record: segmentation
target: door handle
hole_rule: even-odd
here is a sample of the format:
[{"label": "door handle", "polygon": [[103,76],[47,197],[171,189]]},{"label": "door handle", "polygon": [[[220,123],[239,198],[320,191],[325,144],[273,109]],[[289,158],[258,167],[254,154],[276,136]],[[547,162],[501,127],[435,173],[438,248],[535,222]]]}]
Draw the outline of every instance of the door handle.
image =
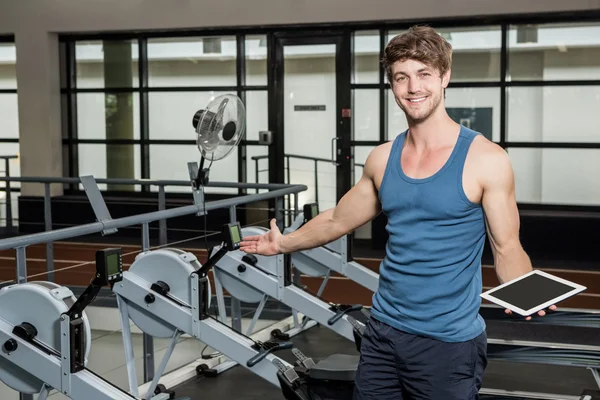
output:
[{"label": "door handle", "polygon": [[339,163],[337,163],[336,158],[334,141],[335,142],[340,138],[336,137],[332,139],[331,144],[331,154],[332,164],[336,166],[339,166]]}]

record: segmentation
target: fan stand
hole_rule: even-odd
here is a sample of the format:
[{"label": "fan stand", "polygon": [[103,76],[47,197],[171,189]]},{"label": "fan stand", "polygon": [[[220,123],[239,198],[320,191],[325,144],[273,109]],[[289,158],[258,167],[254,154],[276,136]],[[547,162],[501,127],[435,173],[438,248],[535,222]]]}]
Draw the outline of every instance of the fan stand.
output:
[{"label": "fan stand", "polygon": [[188,162],[188,170],[192,188],[193,199],[196,206],[202,206],[202,211],[196,214],[199,216],[206,211],[204,208],[204,192],[203,187],[208,183],[209,179],[209,168],[204,168],[204,157],[201,155],[200,166],[199,168],[197,162]]}]

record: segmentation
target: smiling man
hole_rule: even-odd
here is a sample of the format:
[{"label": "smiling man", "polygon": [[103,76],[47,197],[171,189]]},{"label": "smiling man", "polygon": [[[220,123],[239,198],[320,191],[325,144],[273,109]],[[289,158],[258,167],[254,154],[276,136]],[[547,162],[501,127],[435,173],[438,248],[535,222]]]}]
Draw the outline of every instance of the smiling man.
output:
[{"label": "smiling man", "polygon": [[355,385],[355,400],[377,399],[432,400],[477,400],[487,362],[485,323],[479,314],[482,286],[481,257],[487,235],[491,243],[497,275],[501,284],[531,271],[531,263],[519,241],[519,217],[515,198],[513,170],[506,152],[480,134],[456,123],[448,115],[444,105],[445,91],[451,77],[452,47],[444,38],[430,27],[414,27],[392,39],[386,47],[383,63],[397,104],[405,113],[409,128],[391,142],[378,146],[369,155],[360,181],[331,209],[324,212],[293,233],[282,235],[273,221],[269,233],[245,238],[241,245],[243,251],[268,255],[290,253],[323,245],[353,231],[383,211],[388,219],[389,239],[381,266],[379,287],[373,298],[372,316],[365,330]]}]

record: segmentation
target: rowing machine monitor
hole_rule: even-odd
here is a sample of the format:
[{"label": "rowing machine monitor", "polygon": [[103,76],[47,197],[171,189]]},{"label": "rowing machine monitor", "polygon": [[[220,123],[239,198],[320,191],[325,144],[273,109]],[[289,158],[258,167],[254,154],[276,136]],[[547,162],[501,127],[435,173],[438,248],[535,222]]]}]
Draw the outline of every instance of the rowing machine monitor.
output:
[{"label": "rowing machine monitor", "polygon": [[122,280],[123,275],[122,256],[122,249],[118,248],[111,248],[97,251],[96,256],[96,280],[94,283],[99,286],[104,286],[108,284],[112,285],[116,282]]},{"label": "rowing machine monitor", "polygon": [[237,250],[239,249],[242,238],[241,228],[239,223],[231,223],[223,226],[223,240],[228,250]]},{"label": "rowing machine monitor", "polygon": [[319,214],[319,208],[318,203],[309,203],[304,205],[303,209],[304,221],[305,223],[309,221],[315,217]]}]

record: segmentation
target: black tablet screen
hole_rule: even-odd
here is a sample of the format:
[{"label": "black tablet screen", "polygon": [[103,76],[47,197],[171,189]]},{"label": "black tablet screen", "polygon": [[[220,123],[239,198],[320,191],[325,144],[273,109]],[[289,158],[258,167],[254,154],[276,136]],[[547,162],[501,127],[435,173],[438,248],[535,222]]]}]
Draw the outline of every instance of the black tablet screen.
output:
[{"label": "black tablet screen", "polygon": [[491,295],[501,300],[525,310],[530,309],[553,299],[571,291],[575,288],[571,286],[567,285],[537,274],[533,274],[529,276],[498,290],[494,291]]}]

